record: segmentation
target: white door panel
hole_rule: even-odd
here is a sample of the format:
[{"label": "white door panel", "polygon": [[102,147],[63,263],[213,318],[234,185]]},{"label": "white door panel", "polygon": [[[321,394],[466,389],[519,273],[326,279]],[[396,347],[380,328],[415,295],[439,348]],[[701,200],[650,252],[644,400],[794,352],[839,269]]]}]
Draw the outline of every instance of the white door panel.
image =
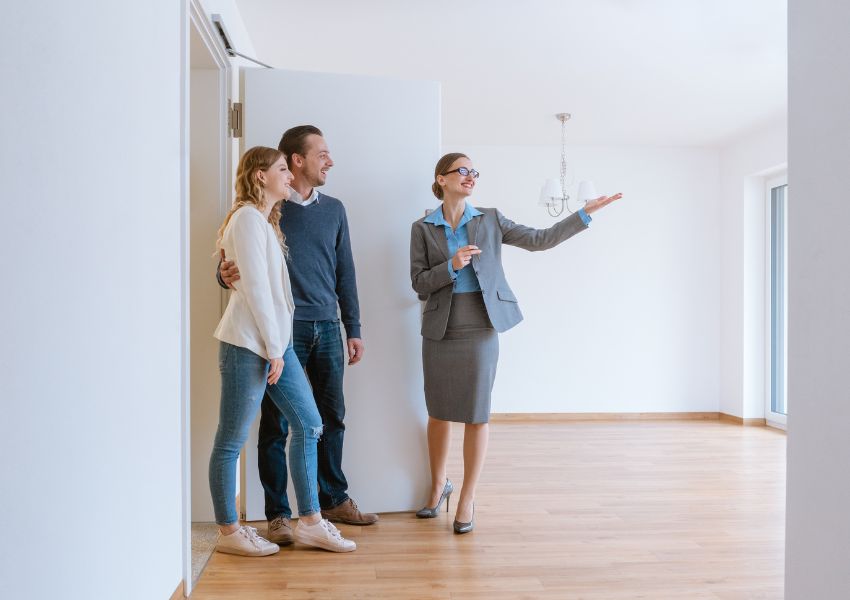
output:
[{"label": "white door panel", "polygon": [[[424,429],[426,420],[421,369],[420,306],[411,288],[409,276],[409,237],[411,223],[437,202],[430,192],[434,165],[440,154],[440,91],[438,83],[289,71],[249,69],[243,72],[244,137],[243,150],[258,145],[276,147],[284,130],[296,125],[313,124],[323,131],[335,164],[322,191],[341,200],[347,209],[356,270],[366,352],[361,364],[347,368],[345,379],[346,431],[343,467],[350,486],[349,493],[364,510],[382,512],[411,510],[421,506],[426,497],[429,475]],[[257,472],[257,426],[255,422],[245,453],[244,500],[247,520],[264,520],[263,495]],[[290,488],[290,502],[297,515],[295,496]]]}]

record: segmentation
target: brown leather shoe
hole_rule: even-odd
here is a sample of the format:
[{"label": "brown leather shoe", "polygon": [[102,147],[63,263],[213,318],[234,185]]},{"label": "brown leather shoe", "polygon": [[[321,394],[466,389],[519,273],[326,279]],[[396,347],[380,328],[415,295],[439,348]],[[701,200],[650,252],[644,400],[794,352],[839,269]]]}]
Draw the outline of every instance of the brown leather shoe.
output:
[{"label": "brown leather shoe", "polygon": [[337,506],[330,509],[322,509],[322,517],[332,522],[340,522],[353,525],[371,525],[378,521],[378,515],[373,513],[362,513],[358,508],[355,502],[349,498]]},{"label": "brown leather shoe", "polygon": [[284,516],[279,516],[268,523],[268,529],[266,538],[269,541],[279,545],[288,545],[293,543],[293,531],[291,527],[290,520]]}]

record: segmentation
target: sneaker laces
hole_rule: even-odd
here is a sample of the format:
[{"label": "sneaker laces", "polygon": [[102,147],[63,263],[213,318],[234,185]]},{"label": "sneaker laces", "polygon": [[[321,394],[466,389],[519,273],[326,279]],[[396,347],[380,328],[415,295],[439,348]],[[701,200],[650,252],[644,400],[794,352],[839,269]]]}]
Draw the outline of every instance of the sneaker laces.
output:
[{"label": "sneaker laces", "polygon": [[257,529],[249,526],[243,526],[243,530],[245,533],[248,539],[255,547],[260,548],[263,543],[268,541],[257,534]]},{"label": "sneaker laces", "polygon": [[276,529],[286,525],[288,519],[283,516],[278,516],[271,521],[269,525],[270,529]]},{"label": "sneaker laces", "polygon": [[325,519],[322,519],[321,523],[331,536],[341,541],[343,540],[340,531],[329,521]]},{"label": "sneaker laces", "polygon": [[350,503],[351,508],[353,513],[355,513],[355,516],[362,518],[362,514],[358,506],[355,501],[351,498],[348,498],[347,502]]}]

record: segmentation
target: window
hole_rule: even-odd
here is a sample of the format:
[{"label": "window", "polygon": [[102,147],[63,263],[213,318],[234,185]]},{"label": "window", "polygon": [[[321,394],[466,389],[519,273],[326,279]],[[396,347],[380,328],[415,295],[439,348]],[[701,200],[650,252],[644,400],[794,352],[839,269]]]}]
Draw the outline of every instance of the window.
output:
[{"label": "window", "polygon": [[769,179],[766,187],[768,223],[767,242],[768,271],[767,275],[768,331],[768,382],[766,398],[765,417],[769,423],[785,426],[788,412],[787,381],[787,234],[788,195],[787,176]]}]

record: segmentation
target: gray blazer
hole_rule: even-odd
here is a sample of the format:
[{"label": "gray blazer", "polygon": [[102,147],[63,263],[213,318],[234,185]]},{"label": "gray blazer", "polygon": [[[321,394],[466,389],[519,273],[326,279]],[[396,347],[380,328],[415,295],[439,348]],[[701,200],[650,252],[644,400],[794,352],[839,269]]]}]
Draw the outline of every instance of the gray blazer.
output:
[{"label": "gray blazer", "polygon": [[[536,229],[517,224],[506,218],[496,208],[476,208],[484,214],[472,218],[467,225],[469,243],[478,246],[482,253],[473,257],[471,264],[477,276],[490,320],[498,333],[506,331],[521,321],[523,317],[516,298],[505,278],[501,258],[501,245],[508,244],[532,251],[550,249],[587,228],[578,214],[573,214],[547,229]],[[428,339],[441,340],[445,334],[452,299],[453,283],[447,263],[451,260],[444,228],[424,221],[425,217],[412,224],[410,254],[412,286],[422,300],[427,301],[423,311],[421,334]]]}]

